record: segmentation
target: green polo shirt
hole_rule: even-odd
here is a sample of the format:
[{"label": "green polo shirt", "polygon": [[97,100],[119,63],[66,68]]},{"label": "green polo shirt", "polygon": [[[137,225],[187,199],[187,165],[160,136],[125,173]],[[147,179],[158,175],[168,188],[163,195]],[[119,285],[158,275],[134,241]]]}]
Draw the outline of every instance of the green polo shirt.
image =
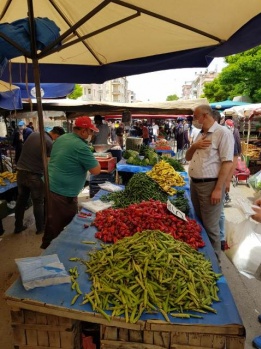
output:
[{"label": "green polo shirt", "polygon": [[61,136],[54,142],[48,166],[49,180],[50,190],[60,195],[70,197],[76,197],[83,188],[86,180],[86,175],[87,171],[97,166],[98,163],[86,142],[74,133],[69,133]]}]

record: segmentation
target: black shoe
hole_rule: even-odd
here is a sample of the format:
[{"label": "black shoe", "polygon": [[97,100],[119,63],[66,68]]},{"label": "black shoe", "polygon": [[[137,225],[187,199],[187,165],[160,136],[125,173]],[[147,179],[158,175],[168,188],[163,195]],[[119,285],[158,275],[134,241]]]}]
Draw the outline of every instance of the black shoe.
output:
[{"label": "black shoe", "polygon": [[41,249],[45,249],[51,244],[44,242],[43,242],[40,247]]},{"label": "black shoe", "polygon": [[14,233],[14,234],[18,234],[27,229],[27,226],[23,226],[20,228],[15,228]]},{"label": "black shoe", "polygon": [[221,243],[221,250],[224,251],[225,251],[226,243],[226,242],[222,240]]}]

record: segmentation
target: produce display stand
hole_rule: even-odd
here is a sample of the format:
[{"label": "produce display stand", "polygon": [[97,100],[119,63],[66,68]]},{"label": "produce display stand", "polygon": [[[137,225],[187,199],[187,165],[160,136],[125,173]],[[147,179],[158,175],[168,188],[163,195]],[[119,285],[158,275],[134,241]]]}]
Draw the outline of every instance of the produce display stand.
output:
[{"label": "produce display stand", "polygon": [[[55,349],[59,348],[68,349],[80,349],[82,344],[81,335],[81,322],[95,323],[100,326],[100,348],[105,349],[196,349],[204,348],[210,349],[243,349],[245,340],[245,329],[224,276],[218,280],[220,302],[214,302],[213,307],[218,312],[205,314],[203,318],[192,318],[188,319],[176,318],[171,319],[171,323],[167,323],[160,313],[143,315],[138,322],[134,324],[126,323],[124,317],[114,318],[109,322],[100,314],[93,311],[89,303],[82,305],[80,299],[74,305],[70,305],[75,293],[68,284],[36,288],[26,292],[19,277],[6,292],[5,297],[11,311],[12,325],[14,332],[15,349]],[[101,242],[94,237],[96,230],[95,226],[84,227],[88,218],[89,222],[95,218],[95,213],[92,217],[86,218],[76,215],[72,221],[67,227],[42,254],[57,254],[67,271],[77,265],[79,276],[77,280],[82,293],[89,293],[92,284],[88,279],[85,266],[78,262],[68,261],[72,257],[78,257],[86,260],[88,252],[98,249]],[[203,236],[206,246],[200,250],[211,260],[214,272],[219,272],[218,263],[205,231],[203,229]],[[83,244],[82,240],[95,240],[96,244]],[[93,199],[97,199],[105,193],[102,189]],[[191,208],[191,217],[195,214]]]},{"label": "produce display stand", "polygon": [[116,165],[116,178],[115,182],[118,184],[123,184],[125,185],[129,179],[133,176],[134,173],[145,172],[146,172],[152,169],[153,166],[147,166],[131,165],[126,163],[126,159],[121,159]]},{"label": "produce display stand", "polygon": [[170,157],[174,157],[176,154],[173,150],[169,149],[170,150],[166,149],[155,149],[156,153],[160,155],[165,155]]}]

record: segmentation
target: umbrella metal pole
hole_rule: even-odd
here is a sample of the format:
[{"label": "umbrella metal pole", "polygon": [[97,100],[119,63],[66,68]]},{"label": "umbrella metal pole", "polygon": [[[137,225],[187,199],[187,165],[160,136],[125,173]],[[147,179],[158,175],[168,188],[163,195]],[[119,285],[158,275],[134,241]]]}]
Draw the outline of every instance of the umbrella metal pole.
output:
[{"label": "umbrella metal pole", "polygon": [[42,102],[40,80],[39,67],[39,63],[37,58],[36,37],[35,24],[33,8],[33,0],[28,0],[28,13],[30,29],[31,43],[32,60],[34,77],[37,105],[38,117],[39,131],[40,135],[42,156],[44,173],[45,197],[45,212],[46,218],[50,209],[50,200],[49,187],[48,166],[46,150],[46,146],[43,116]]}]

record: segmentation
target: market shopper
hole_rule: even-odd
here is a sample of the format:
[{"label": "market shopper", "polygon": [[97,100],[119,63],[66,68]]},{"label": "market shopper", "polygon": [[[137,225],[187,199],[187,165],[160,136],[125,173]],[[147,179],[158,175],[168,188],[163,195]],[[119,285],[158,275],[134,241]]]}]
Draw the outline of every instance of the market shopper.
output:
[{"label": "market shopper", "polygon": [[189,168],[191,198],[197,216],[201,221],[206,231],[219,261],[220,261],[221,246],[220,237],[219,220],[222,207],[225,189],[225,182],[232,166],[234,145],[233,140],[233,136],[230,131],[216,122],[213,116],[213,111],[209,105],[200,105],[194,110],[193,125],[201,129],[201,134],[186,152],[186,160],[190,161]]},{"label": "market shopper", "polygon": [[[14,233],[17,234],[28,228],[23,223],[24,215],[30,195],[32,200],[36,227],[36,234],[41,234],[44,230],[44,184],[42,178],[44,172],[44,168],[42,154],[41,137],[39,132],[33,132],[23,145],[21,154],[17,164],[17,177],[18,195],[15,210],[15,228]],[[56,139],[65,133],[64,129],[62,127],[56,126],[51,131],[44,134],[46,145],[46,155],[49,159],[53,143]]]},{"label": "market shopper", "polygon": [[91,140],[92,144],[108,144],[108,142],[110,135],[110,129],[107,123],[104,122],[102,116],[100,115],[95,115],[94,117],[94,121],[95,125],[99,131],[100,132],[95,132]]},{"label": "market shopper", "polygon": [[148,123],[144,121],[142,125],[141,126],[142,132],[143,144],[145,145],[149,145],[149,130],[147,124]]},{"label": "market shopper", "polygon": [[33,131],[31,128],[27,127],[26,126],[24,121],[19,121],[18,124],[18,128],[14,133],[13,141],[12,146],[14,147],[15,151],[15,162],[17,165],[22,149],[23,145],[26,140]]},{"label": "market shopper", "polygon": [[117,142],[119,146],[123,149],[124,145],[123,135],[124,135],[125,128],[123,123],[120,123],[118,127],[116,129]]},{"label": "market shopper", "polygon": [[83,188],[86,180],[86,175],[88,170],[92,175],[98,175],[100,172],[100,165],[93,155],[86,141],[93,136],[93,132],[99,131],[88,116],[76,118],[72,133],[69,133],[58,139],[54,144],[52,150],[48,168],[50,192],[49,203],[47,210],[47,219],[43,238],[41,248],[46,249],[52,240],[58,236],[65,226],[69,224],[77,212],[78,208],[77,196]]}]

